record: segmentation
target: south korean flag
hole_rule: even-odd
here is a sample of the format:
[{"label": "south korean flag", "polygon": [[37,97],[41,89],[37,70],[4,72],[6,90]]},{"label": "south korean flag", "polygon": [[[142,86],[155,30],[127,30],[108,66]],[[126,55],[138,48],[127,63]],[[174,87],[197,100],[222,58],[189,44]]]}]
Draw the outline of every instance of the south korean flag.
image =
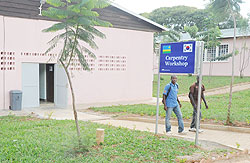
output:
[{"label": "south korean flag", "polygon": [[184,44],[183,47],[183,52],[192,52],[192,50],[193,44]]}]

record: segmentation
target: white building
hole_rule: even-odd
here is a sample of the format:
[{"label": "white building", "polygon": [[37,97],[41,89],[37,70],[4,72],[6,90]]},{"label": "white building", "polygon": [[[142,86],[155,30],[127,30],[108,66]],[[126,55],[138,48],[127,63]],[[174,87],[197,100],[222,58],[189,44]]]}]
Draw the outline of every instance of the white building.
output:
[{"label": "white building", "polygon": [[[71,71],[73,75],[73,82],[76,98],[76,104],[143,100],[151,99],[152,95],[153,65],[153,33],[165,30],[165,28],[138,15],[132,13],[113,3],[112,5],[104,9],[98,10],[101,19],[108,21],[114,26],[112,28],[96,27],[106,35],[106,39],[102,39],[96,38],[96,42],[100,49],[93,51],[96,55],[97,59],[95,60],[86,56],[88,62],[92,71],[88,72],[84,71],[80,66],[71,67]],[[47,18],[39,16],[39,12],[40,0],[10,0],[8,1],[0,1],[0,109],[8,109],[10,105],[10,96],[9,94],[11,90],[22,90],[23,94],[23,98],[22,102],[23,108],[32,107],[39,107],[41,101],[45,100],[53,103],[58,107],[66,107],[71,104],[71,98],[68,84],[65,73],[61,67],[57,64],[56,60],[59,48],[47,55],[44,54],[48,47],[47,42],[53,38],[53,34],[47,33],[43,33],[42,30],[52,25],[54,21],[49,21]]]}]

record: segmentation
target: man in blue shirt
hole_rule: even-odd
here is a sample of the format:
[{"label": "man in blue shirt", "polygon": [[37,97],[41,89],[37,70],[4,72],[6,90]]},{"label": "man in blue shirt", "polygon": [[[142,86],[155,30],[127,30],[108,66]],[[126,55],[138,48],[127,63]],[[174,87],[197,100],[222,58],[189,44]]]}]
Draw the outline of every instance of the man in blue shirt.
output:
[{"label": "man in blue shirt", "polygon": [[184,132],[184,126],[183,122],[182,115],[180,108],[182,106],[177,96],[178,90],[177,77],[174,75],[172,75],[171,78],[171,82],[165,86],[165,88],[163,94],[163,99],[164,109],[166,112],[165,124],[166,126],[166,131],[169,135],[171,132],[171,127],[170,118],[173,110],[178,120],[178,133],[181,134],[186,134],[186,132]]}]

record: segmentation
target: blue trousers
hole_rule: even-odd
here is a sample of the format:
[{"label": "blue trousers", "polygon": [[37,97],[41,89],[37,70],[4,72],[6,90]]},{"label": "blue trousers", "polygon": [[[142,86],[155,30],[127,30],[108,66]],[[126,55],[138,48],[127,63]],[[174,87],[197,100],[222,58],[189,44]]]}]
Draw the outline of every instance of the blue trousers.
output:
[{"label": "blue trousers", "polygon": [[165,124],[166,128],[166,132],[171,131],[171,125],[170,120],[172,112],[173,110],[178,120],[178,132],[182,132],[184,129],[184,125],[182,117],[182,115],[179,105],[175,106],[177,107],[168,107],[168,109],[166,111]]}]

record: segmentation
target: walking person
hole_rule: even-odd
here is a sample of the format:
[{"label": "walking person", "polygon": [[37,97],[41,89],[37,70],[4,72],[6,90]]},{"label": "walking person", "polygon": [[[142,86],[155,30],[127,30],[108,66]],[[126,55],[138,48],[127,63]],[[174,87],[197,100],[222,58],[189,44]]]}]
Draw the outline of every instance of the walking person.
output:
[{"label": "walking person", "polygon": [[[194,132],[196,132],[196,125],[197,113],[198,97],[199,80],[199,76],[196,77],[197,81],[193,84],[190,86],[189,91],[190,89],[189,96],[191,105],[192,103],[193,109],[193,113],[192,120],[189,131]],[[202,83],[201,90],[201,101],[202,99],[205,105],[206,109],[208,109],[208,107],[207,103],[205,99],[204,93],[205,89],[204,85]],[[199,132],[203,132],[204,131],[200,129],[200,125],[199,127]],[[201,110],[200,112],[200,116],[199,121],[201,120]]]},{"label": "walking person", "polygon": [[172,112],[173,110],[178,120],[178,133],[181,134],[186,134],[186,132],[184,130],[184,125],[180,108],[181,108],[181,104],[177,96],[178,91],[177,76],[173,75],[171,77],[171,82],[165,86],[164,92],[163,95],[163,99],[162,101],[164,105],[164,109],[166,112],[165,124],[166,126],[166,132],[167,134],[171,134],[171,125],[170,120]]}]

